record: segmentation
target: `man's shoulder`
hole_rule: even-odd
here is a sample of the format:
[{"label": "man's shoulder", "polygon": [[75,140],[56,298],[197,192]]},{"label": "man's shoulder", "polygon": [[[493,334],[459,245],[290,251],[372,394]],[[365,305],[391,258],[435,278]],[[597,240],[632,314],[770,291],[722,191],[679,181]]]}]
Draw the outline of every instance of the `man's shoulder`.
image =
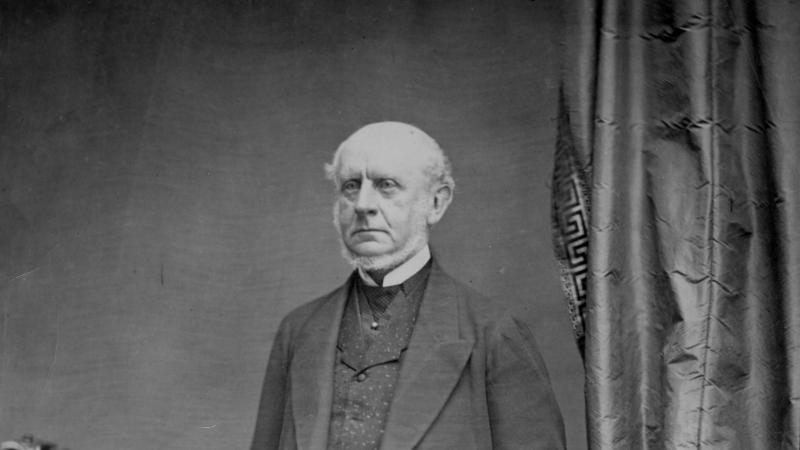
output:
[{"label": "man's shoulder", "polygon": [[462,312],[468,315],[472,322],[479,324],[494,322],[508,316],[509,310],[506,304],[493,297],[487,295],[479,291],[469,284],[452,276],[440,267],[437,267],[438,273],[435,282],[440,284],[440,289],[444,289],[457,298]]},{"label": "man's shoulder", "polygon": [[332,303],[337,301],[341,296],[346,294],[347,287],[349,286],[349,280],[329,292],[312,300],[299,305],[290,311],[283,320],[285,325],[301,325],[307,321],[312,316]]},{"label": "man's shoulder", "polygon": [[[461,336],[468,339],[473,339],[481,345],[487,353],[498,354],[497,352],[506,351],[509,346],[523,348],[526,355],[538,358],[538,348],[531,324],[521,315],[519,310],[510,306],[509,299],[500,300],[482,293],[471,286],[446,274],[445,282],[450,287],[450,294],[457,299],[457,312]],[[544,364],[539,361],[539,365]]]}]

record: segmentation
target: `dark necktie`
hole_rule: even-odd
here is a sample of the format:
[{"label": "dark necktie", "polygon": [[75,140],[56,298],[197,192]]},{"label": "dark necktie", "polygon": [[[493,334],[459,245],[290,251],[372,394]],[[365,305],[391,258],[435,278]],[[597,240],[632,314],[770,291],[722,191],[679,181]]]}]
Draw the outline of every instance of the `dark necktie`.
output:
[{"label": "dark necktie", "polygon": [[362,285],[362,291],[374,313],[379,314],[384,313],[401,288],[401,285],[389,286],[390,287],[372,286]]}]

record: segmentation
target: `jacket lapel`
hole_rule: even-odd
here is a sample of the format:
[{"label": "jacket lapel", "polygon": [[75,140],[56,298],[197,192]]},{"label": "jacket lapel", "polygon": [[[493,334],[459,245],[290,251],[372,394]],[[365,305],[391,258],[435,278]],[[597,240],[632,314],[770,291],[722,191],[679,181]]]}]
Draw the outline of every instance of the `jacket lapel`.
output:
[{"label": "jacket lapel", "polygon": [[327,439],[333,392],[333,370],[336,354],[336,345],[342,316],[352,279],[352,277],[344,285],[332,293],[310,317],[299,334],[291,368],[291,379],[292,411],[294,419],[298,449],[305,450],[325,449]]},{"label": "jacket lapel", "polygon": [[381,446],[384,449],[411,449],[416,445],[435,419],[455,386],[470,355],[474,342],[459,337],[458,306],[453,281],[434,262],[413,333],[403,361],[398,384],[391,407]]}]

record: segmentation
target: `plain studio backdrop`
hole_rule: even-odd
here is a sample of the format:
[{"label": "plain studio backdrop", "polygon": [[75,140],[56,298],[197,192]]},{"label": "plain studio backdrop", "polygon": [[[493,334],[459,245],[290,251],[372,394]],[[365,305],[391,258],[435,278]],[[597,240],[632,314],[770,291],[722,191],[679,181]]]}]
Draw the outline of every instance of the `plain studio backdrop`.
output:
[{"label": "plain studio backdrop", "polygon": [[342,284],[350,269],[341,258],[331,219],[333,192],[321,169],[339,143],[360,125],[379,120],[399,120],[417,125],[435,137],[453,160],[457,187],[455,201],[432,237],[434,250],[449,273],[516,309],[534,328],[564,416],[570,448],[584,448],[583,372],[561,291],[551,245],[549,180],[556,128],[560,17],[557,0],[444,2],[232,1],[80,1],[7,1],[0,3],[0,96],[0,299],[3,315],[0,348],[0,441],[30,433],[74,450],[163,448],[168,449],[248,448],[267,357],[278,322],[291,309]]}]

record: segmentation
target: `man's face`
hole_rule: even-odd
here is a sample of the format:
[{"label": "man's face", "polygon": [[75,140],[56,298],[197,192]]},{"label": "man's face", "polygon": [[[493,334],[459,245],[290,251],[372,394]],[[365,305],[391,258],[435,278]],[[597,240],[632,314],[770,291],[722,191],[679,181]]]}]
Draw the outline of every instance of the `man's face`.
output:
[{"label": "man's face", "polygon": [[337,173],[339,189],[334,210],[335,221],[343,243],[351,259],[364,269],[371,270],[391,269],[402,263],[427,244],[429,217],[434,200],[429,178],[425,171],[425,153],[407,146],[366,139],[348,143],[341,151]]}]

